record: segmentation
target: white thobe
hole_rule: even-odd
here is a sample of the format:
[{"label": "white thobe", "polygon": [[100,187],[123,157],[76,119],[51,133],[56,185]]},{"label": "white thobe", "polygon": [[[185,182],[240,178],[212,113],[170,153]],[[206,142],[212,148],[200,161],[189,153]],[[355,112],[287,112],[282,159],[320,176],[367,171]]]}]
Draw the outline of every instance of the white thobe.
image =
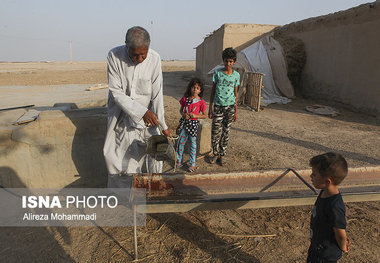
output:
[{"label": "white thobe", "polygon": [[159,133],[159,127],[146,128],[143,117],[148,109],[155,113],[159,119],[159,124],[163,130],[167,129],[164,117],[163,92],[163,83],[161,65],[161,60],[159,54],[153,50],[149,49],[146,59],[142,62],[136,65],[130,58],[126,46],[124,45],[115,48],[110,51],[108,55],[108,85],[109,89],[108,104],[108,124],[107,133],[103,150],[107,168],[109,175],[124,173],[133,174],[131,173],[162,172],[162,162],[158,162],[146,154],[146,142],[149,137]]}]

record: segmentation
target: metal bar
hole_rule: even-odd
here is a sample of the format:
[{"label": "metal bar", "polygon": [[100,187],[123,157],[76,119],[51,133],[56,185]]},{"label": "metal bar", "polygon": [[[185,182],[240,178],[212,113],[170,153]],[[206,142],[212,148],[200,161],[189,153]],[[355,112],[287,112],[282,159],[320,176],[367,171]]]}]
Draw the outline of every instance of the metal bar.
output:
[{"label": "metal bar", "polygon": [[20,106],[5,108],[1,108],[0,111],[11,110],[25,108],[36,106],[33,104],[29,105]]},{"label": "metal bar", "polygon": [[306,185],[316,194],[318,194],[315,188],[312,186],[299,175],[294,169],[290,168],[288,170],[293,172],[302,182]]},{"label": "metal bar", "polygon": [[[282,207],[292,206],[313,205],[316,200],[316,196],[309,196],[307,197],[276,198],[270,199],[245,200],[220,200],[208,201],[177,203],[164,202],[158,203],[148,203],[145,205],[137,205],[137,212],[154,213],[173,213],[186,212],[198,210],[215,210],[238,209],[252,209],[259,208]],[[380,201],[380,191],[376,193],[358,193],[342,194],[345,203],[352,202]]]},{"label": "metal bar", "polygon": [[138,260],[138,252],[137,235],[137,218],[136,220],[137,214],[136,216],[137,212],[137,208],[135,204],[133,207],[133,217],[134,223],[133,221],[134,238],[134,248],[135,256],[135,260]]},{"label": "metal bar", "polygon": [[263,192],[268,189],[272,186],[274,185],[284,177],[290,170],[291,169],[288,169],[277,178],[272,182],[259,191],[259,192]]}]

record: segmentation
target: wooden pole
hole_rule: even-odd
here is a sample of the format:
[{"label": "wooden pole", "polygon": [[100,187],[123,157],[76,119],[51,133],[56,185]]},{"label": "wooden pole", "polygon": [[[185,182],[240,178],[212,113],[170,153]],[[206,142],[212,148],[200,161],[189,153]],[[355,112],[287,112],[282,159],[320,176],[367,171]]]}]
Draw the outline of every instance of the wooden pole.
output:
[{"label": "wooden pole", "polygon": [[72,62],[72,41],[69,42],[70,46],[70,62]]}]

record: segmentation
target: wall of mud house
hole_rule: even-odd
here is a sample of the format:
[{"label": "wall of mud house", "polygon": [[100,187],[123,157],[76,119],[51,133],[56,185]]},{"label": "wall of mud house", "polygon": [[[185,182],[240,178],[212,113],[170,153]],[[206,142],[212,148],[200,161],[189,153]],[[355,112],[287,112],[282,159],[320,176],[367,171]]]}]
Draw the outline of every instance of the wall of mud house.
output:
[{"label": "wall of mud house", "polygon": [[222,52],[225,48],[230,47],[241,50],[244,44],[245,44],[254,38],[263,34],[271,30],[277,26],[273,25],[251,24],[224,24],[218,29],[206,37],[200,45],[196,47],[196,72],[197,76],[205,80],[211,78],[206,74],[216,66],[222,63]]},{"label": "wall of mud house", "polygon": [[302,77],[302,92],[305,97],[316,98],[344,104],[364,112],[379,116],[380,112],[380,0],[343,11],[328,15],[291,23],[280,28],[281,33],[299,38],[304,42],[306,50],[306,63]]},{"label": "wall of mud house", "polygon": [[37,120],[24,125],[15,127],[1,132],[0,145],[0,185],[6,187],[51,188],[60,189],[66,187],[107,187],[107,172],[102,151],[106,132],[107,118],[106,108],[85,109],[64,111],[57,110],[41,112]]}]

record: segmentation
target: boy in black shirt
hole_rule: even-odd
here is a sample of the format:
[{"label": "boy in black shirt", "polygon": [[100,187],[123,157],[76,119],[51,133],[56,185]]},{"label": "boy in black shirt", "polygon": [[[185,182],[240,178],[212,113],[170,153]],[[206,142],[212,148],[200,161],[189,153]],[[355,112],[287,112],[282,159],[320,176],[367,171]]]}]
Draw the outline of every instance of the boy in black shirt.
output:
[{"label": "boy in black shirt", "polygon": [[350,242],[347,237],[346,232],[345,206],[337,185],[341,183],[348,173],[347,162],[340,154],[329,152],[324,154],[316,156],[310,159],[310,165],[312,168],[311,180],[314,186],[321,190],[313,208],[310,226],[311,230],[311,243],[309,248],[307,262],[310,263],[327,263],[336,262],[342,257],[342,252],[348,252],[350,248]]}]

